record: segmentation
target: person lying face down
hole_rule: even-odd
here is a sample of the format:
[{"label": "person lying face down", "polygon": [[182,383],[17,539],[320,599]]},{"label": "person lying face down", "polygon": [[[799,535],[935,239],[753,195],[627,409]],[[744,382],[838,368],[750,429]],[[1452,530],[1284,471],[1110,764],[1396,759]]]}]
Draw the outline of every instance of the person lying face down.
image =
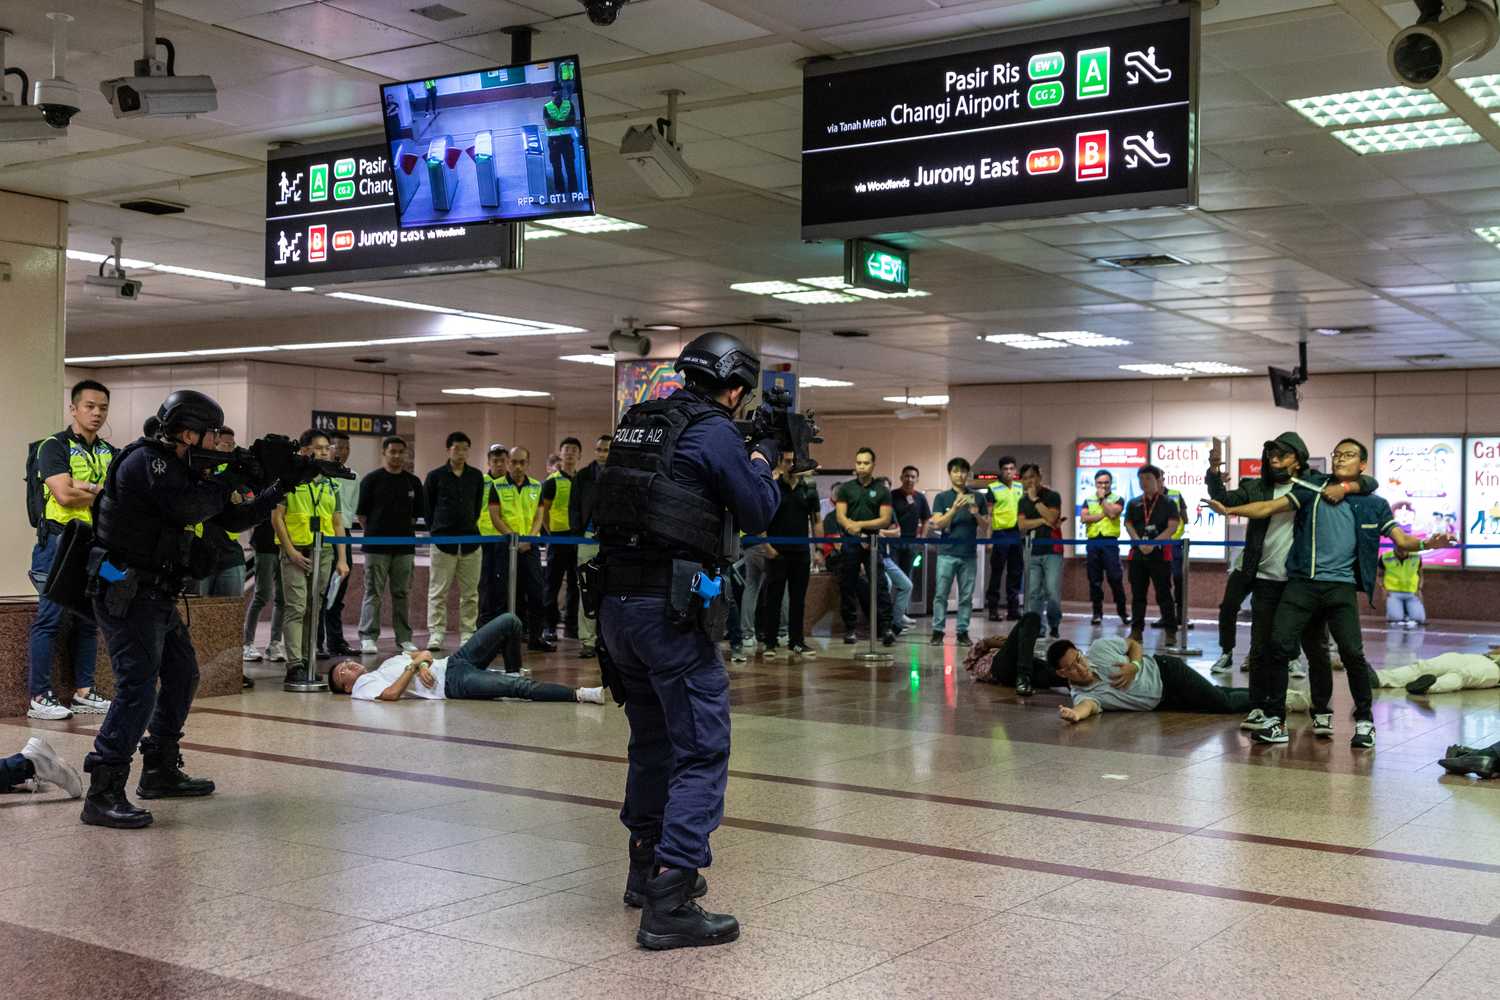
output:
[{"label": "person lying face down", "polygon": [[[1096,640],[1085,653],[1068,640],[1059,639],[1048,647],[1047,663],[1068,684],[1073,705],[1060,708],[1059,717],[1073,724],[1104,711],[1174,711],[1208,713],[1245,713],[1249,704],[1249,689],[1218,687],[1178,657],[1162,654],[1147,656],[1137,640],[1109,637]],[[1299,710],[1307,710],[1307,695],[1294,689],[1288,691],[1289,703],[1296,703]]]},{"label": "person lying face down", "polygon": [[[506,612],[483,626],[451,656],[435,659],[429,651],[399,653],[370,670],[358,661],[344,660],[334,665],[328,677],[330,691],[360,700],[395,702],[403,698],[434,700],[457,699],[488,700],[507,698],[537,701],[603,703],[603,687],[572,688],[554,683],[536,682],[520,673],[522,660],[521,639],[524,629],[518,617]],[[487,669],[497,657],[503,657],[505,671]]]}]

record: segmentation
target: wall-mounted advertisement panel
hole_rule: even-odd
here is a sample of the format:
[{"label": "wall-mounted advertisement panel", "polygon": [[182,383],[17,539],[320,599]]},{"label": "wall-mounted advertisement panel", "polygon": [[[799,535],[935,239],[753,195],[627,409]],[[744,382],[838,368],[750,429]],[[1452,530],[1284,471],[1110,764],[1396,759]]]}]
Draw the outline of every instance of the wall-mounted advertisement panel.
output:
[{"label": "wall-mounted advertisement panel", "polygon": [[[1500,545],[1500,436],[1470,437],[1465,440],[1465,473],[1464,506],[1465,542],[1475,545]],[[1500,567],[1500,548],[1465,550],[1465,564],[1470,567]]]},{"label": "wall-mounted advertisement panel", "polygon": [[[1413,437],[1377,437],[1375,444],[1371,473],[1380,483],[1379,494],[1389,502],[1397,522],[1408,534],[1421,538],[1441,532],[1461,535],[1463,510],[1463,440],[1458,437],[1417,436]],[[1457,549],[1442,549],[1422,553],[1423,564],[1431,566],[1460,566],[1463,552]]]},{"label": "wall-mounted advertisement panel", "polygon": [[1165,205],[1192,205],[1197,199],[1198,5],[1181,5],[1057,23],[907,49],[807,64],[803,91],[802,234],[806,239],[860,236],[938,226]]},{"label": "wall-mounted advertisement panel", "polygon": [[[1186,537],[1195,543],[1223,543],[1227,538],[1226,520],[1207,505],[1208,496],[1205,478],[1209,455],[1213,445],[1213,438],[1152,440],[1150,449],[1151,463],[1164,470],[1165,488],[1178,490],[1183,496],[1186,509],[1187,527]],[[1222,560],[1226,550],[1222,544],[1204,544],[1192,550],[1192,558]],[[1227,439],[1223,448],[1224,454],[1229,452]]]},{"label": "wall-mounted advertisement panel", "polygon": [[[1137,470],[1148,462],[1149,442],[1144,439],[1080,439],[1075,444],[1075,509],[1073,537],[1086,538],[1086,526],[1079,519],[1086,501],[1096,496],[1096,476],[1101,472],[1108,472],[1112,478],[1112,490],[1128,502],[1140,493]],[[1081,555],[1080,548],[1069,546],[1069,554]]]}]

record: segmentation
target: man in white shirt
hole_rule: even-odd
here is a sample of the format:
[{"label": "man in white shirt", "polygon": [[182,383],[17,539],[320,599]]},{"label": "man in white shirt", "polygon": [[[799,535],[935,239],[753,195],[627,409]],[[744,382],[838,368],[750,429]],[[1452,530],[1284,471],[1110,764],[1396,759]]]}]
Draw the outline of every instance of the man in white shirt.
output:
[{"label": "man in white shirt", "polygon": [[1405,666],[1376,670],[1377,687],[1404,687],[1411,694],[1435,694],[1474,689],[1485,689],[1500,686],[1500,646],[1495,646],[1485,654],[1449,652]]},{"label": "man in white shirt", "polygon": [[[604,703],[602,687],[574,689],[560,684],[534,681],[520,673],[522,659],[521,642],[524,626],[514,614],[505,613],[485,624],[451,656],[436,660],[429,651],[402,652],[384,661],[379,667],[369,671],[358,661],[344,660],[334,666],[328,677],[330,690],[361,700],[399,701],[402,697],[432,700],[459,699],[491,700],[502,698],[557,702]],[[497,656],[503,656],[505,672],[487,669]]]}]

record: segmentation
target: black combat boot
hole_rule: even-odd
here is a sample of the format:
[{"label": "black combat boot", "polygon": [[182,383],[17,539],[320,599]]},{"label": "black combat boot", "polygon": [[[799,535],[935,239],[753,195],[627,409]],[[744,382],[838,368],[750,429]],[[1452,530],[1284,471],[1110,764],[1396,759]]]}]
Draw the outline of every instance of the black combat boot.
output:
[{"label": "black combat boot", "polygon": [[699,877],[695,869],[666,869],[646,882],[644,889],[645,903],[637,936],[637,943],[648,949],[657,950],[718,945],[735,941],[739,935],[739,923],[732,915],[707,913],[689,897]]},{"label": "black combat boot", "polygon": [[213,780],[192,778],[182,770],[183,761],[178,744],[161,742],[147,736],[140,745],[142,760],[142,770],[136,790],[138,797],[145,799],[206,796],[214,793],[215,787]]},{"label": "black combat boot", "polygon": [[85,770],[91,777],[90,787],[85,797],[80,819],[86,824],[121,829],[136,829],[151,825],[153,818],[151,813],[134,805],[126,798],[125,787],[129,772],[129,765],[108,765],[85,758]]},{"label": "black combat boot", "polygon": [[[630,866],[623,900],[626,905],[635,908],[642,908],[645,904],[645,889],[647,882],[651,879],[655,866],[655,841],[632,839],[629,843]],[[706,896],[707,886],[706,881],[700,874],[689,895],[692,900]]]}]

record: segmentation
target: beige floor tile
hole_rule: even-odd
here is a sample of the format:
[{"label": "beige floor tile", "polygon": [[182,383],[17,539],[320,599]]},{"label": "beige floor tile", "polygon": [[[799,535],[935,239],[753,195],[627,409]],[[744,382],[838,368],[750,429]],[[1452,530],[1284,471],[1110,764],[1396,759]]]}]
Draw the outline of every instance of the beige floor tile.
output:
[{"label": "beige floor tile", "polygon": [[1256,904],[1129,885],[1078,880],[1064,887],[1021,903],[1011,912],[1091,927],[1100,927],[1135,933],[1148,940],[1162,940],[1190,946],[1215,936],[1226,928],[1259,912],[1263,908]]},{"label": "beige floor tile", "polygon": [[364,855],[330,850],[294,843],[261,840],[230,847],[199,852],[164,863],[158,869],[205,885],[236,892],[246,892],[316,877],[332,872],[371,864],[374,859]]},{"label": "beige floor tile", "polygon": [[494,909],[430,928],[431,932],[525,953],[545,956],[575,963],[592,963],[634,948],[640,913],[613,902],[573,893],[562,893],[543,896]]},{"label": "beige floor tile", "polygon": [[737,942],[721,946],[660,952],[639,949],[610,958],[606,967],[624,974],[751,1000],[791,1000],[839,981],[887,960],[892,956],[878,950],[803,937],[765,929],[745,927]]},{"label": "beige floor tile", "polygon": [[910,956],[901,956],[810,995],[805,1000],[870,1000],[874,998],[920,997],[926,1000],[1081,1000],[1098,996],[1095,991],[1063,981],[1049,982],[1017,975],[997,976],[991,968],[971,964],[953,965],[920,959]]},{"label": "beige floor tile", "polygon": [[503,994],[504,1000],[599,1000],[606,997],[625,998],[632,1000],[720,1000],[724,994],[712,994],[670,984],[622,975],[600,968],[585,967],[570,971]]},{"label": "beige floor tile", "polygon": [[996,911],[1009,909],[1035,897],[1067,885],[1074,880],[1066,876],[935,857],[917,856],[890,866],[851,878],[839,884],[854,888],[867,889]]},{"label": "beige floor tile", "polygon": [[1013,820],[988,833],[973,838],[964,845],[969,849],[995,854],[1094,868],[1113,869],[1160,848],[1180,838],[1180,834],[1093,823],[1047,816],[1016,815]]},{"label": "beige floor tile", "polygon": [[424,930],[499,908],[550,894],[554,891],[537,886],[517,885],[495,892],[391,918],[388,922],[392,925],[417,930]]},{"label": "beige floor tile", "polygon": [[[806,879],[746,869],[717,866],[701,871],[709,886],[708,895],[700,901],[704,907],[717,912],[740,914],[820,887],[823,883]],[[599,899],[621,903],[626,875],[622,868],[601,879],[572,887],[567,890]]]},{"label": "beige floor tile", "polygon": [[1500,966],[1500,939],[1475,937],[1454,956],[1412,996],[1411,1000],[1467,1000],[1493,994],[1495,989],[1495,969]]},{"label": "beige floor tile", "polygon": [[1500,825],[1495,828],[1497,832],[1488,834],[1475,830],[1459,831],[1410,823],[1383,837],[1370,846],[1370,850],[1399,852],[1500,866]]},{"label": "beige floor tile", "polygon": [[969,848],[986,834],[1019,820],[1019,814],[995,810],[917,801],[893,800],[868,809],[841,815],[816,824],[817,828],[859,835],[956,848]]},{"label": "beige floor tile", "polygon": [[413,855],[405,859],[411,863],[520,883],[533,883],[549,877],[609,862],[620,857],[622,849],[559,841],[518,833],[510,833]]},{"label": "beige floor tile", "polygon": [[726,868],[747,869],[810,879],[821,882],[841,881],[862,873],[891,865],[910,856],[897,851],[782,835],[767,834],[715,852],[715,863]]},{"label": "beige floor tile", "polygon": [[120,928],[103,924],[81,929],[82,936],[94,942],[163,961],[196,968],[213,969],[254,956],[277,951],[362,928],[366,921],[317,909],[243,895],[234,895],[181,907],[164,907],[133,920],[128,934],[122,934]]},{"label": "beige floor tile", "polygon": [[1373,858],[1350,857],[1314,878],[1302,893],[1297,893],[1357,906],[1488,924],[1500,914],[1500,874],[1468,871],[1446,867],[1406,863]]},{"label": "beige floor tile", "polygon": [[464,825],[483,827],[496,831],[509,832],[535,826],[597,815],[604,811],[589,806],[521,796],[490,793],[476,793],[461,801],[409,812],[408,816]]},{"label": "beige floor tile", "polygon": [[1185,837],[1117,867],[1122,872],[1166,880],[1187,882],[1282,895],[1307,896],[1310,883],[1342,860],[1341,856],[1282,847]]},{"label": "beige floor tile", "polygon": [[399,858],[494,836],[494,830],[483,827],[444,822],[405,814],[382,814],[373,818],[289,834],[286,839],[307,845],[383,858]]},{"label": "beige floor tile", "polygon": [[1214,824],[1210,829],[1354,847],[1366,847],[1403,825],[1405,820],[1391,812],[1365,815],[1333,815],[1312,813],[1304,810],[1257,807],[1240,811]]},{"label": "beige floor tile", "polygon": [[850,944],[873,947],[891,954],[900,954],[979,923],[993,916],[992,911],[950,903],[935,907],[931,901],[840,885],[828,885],[742,914],[742,923],[748,927],[762,927],[797,935]]},{"label": "beige floor tile", "polygon": [[571,964],[538,956],[507,951],[429,933],[415,931],[282,969],[254,979],[255,983],[322,1000],[345,1000],[349,997],[388,998],[408,1000],[477,1000],[569,971]]},{"label": "beige floor tile", "polygon": [[397,861],[380,861],[373,864],[257,891],[266,898],[372,920],[383,921],[508,888],[511,883]]},{"label": "beige floor tile", "polygon": [[1234,814],[1237,810],[1235,806],[1219,803],[1185,799],[1175,800],[1160,796],[1137,794],[1130,790],[1122,790],[1094,797],[1082,799],[1068,807],[1069,811],[1150,822],[1164,823],[1197,828],[1209,826]]}]

